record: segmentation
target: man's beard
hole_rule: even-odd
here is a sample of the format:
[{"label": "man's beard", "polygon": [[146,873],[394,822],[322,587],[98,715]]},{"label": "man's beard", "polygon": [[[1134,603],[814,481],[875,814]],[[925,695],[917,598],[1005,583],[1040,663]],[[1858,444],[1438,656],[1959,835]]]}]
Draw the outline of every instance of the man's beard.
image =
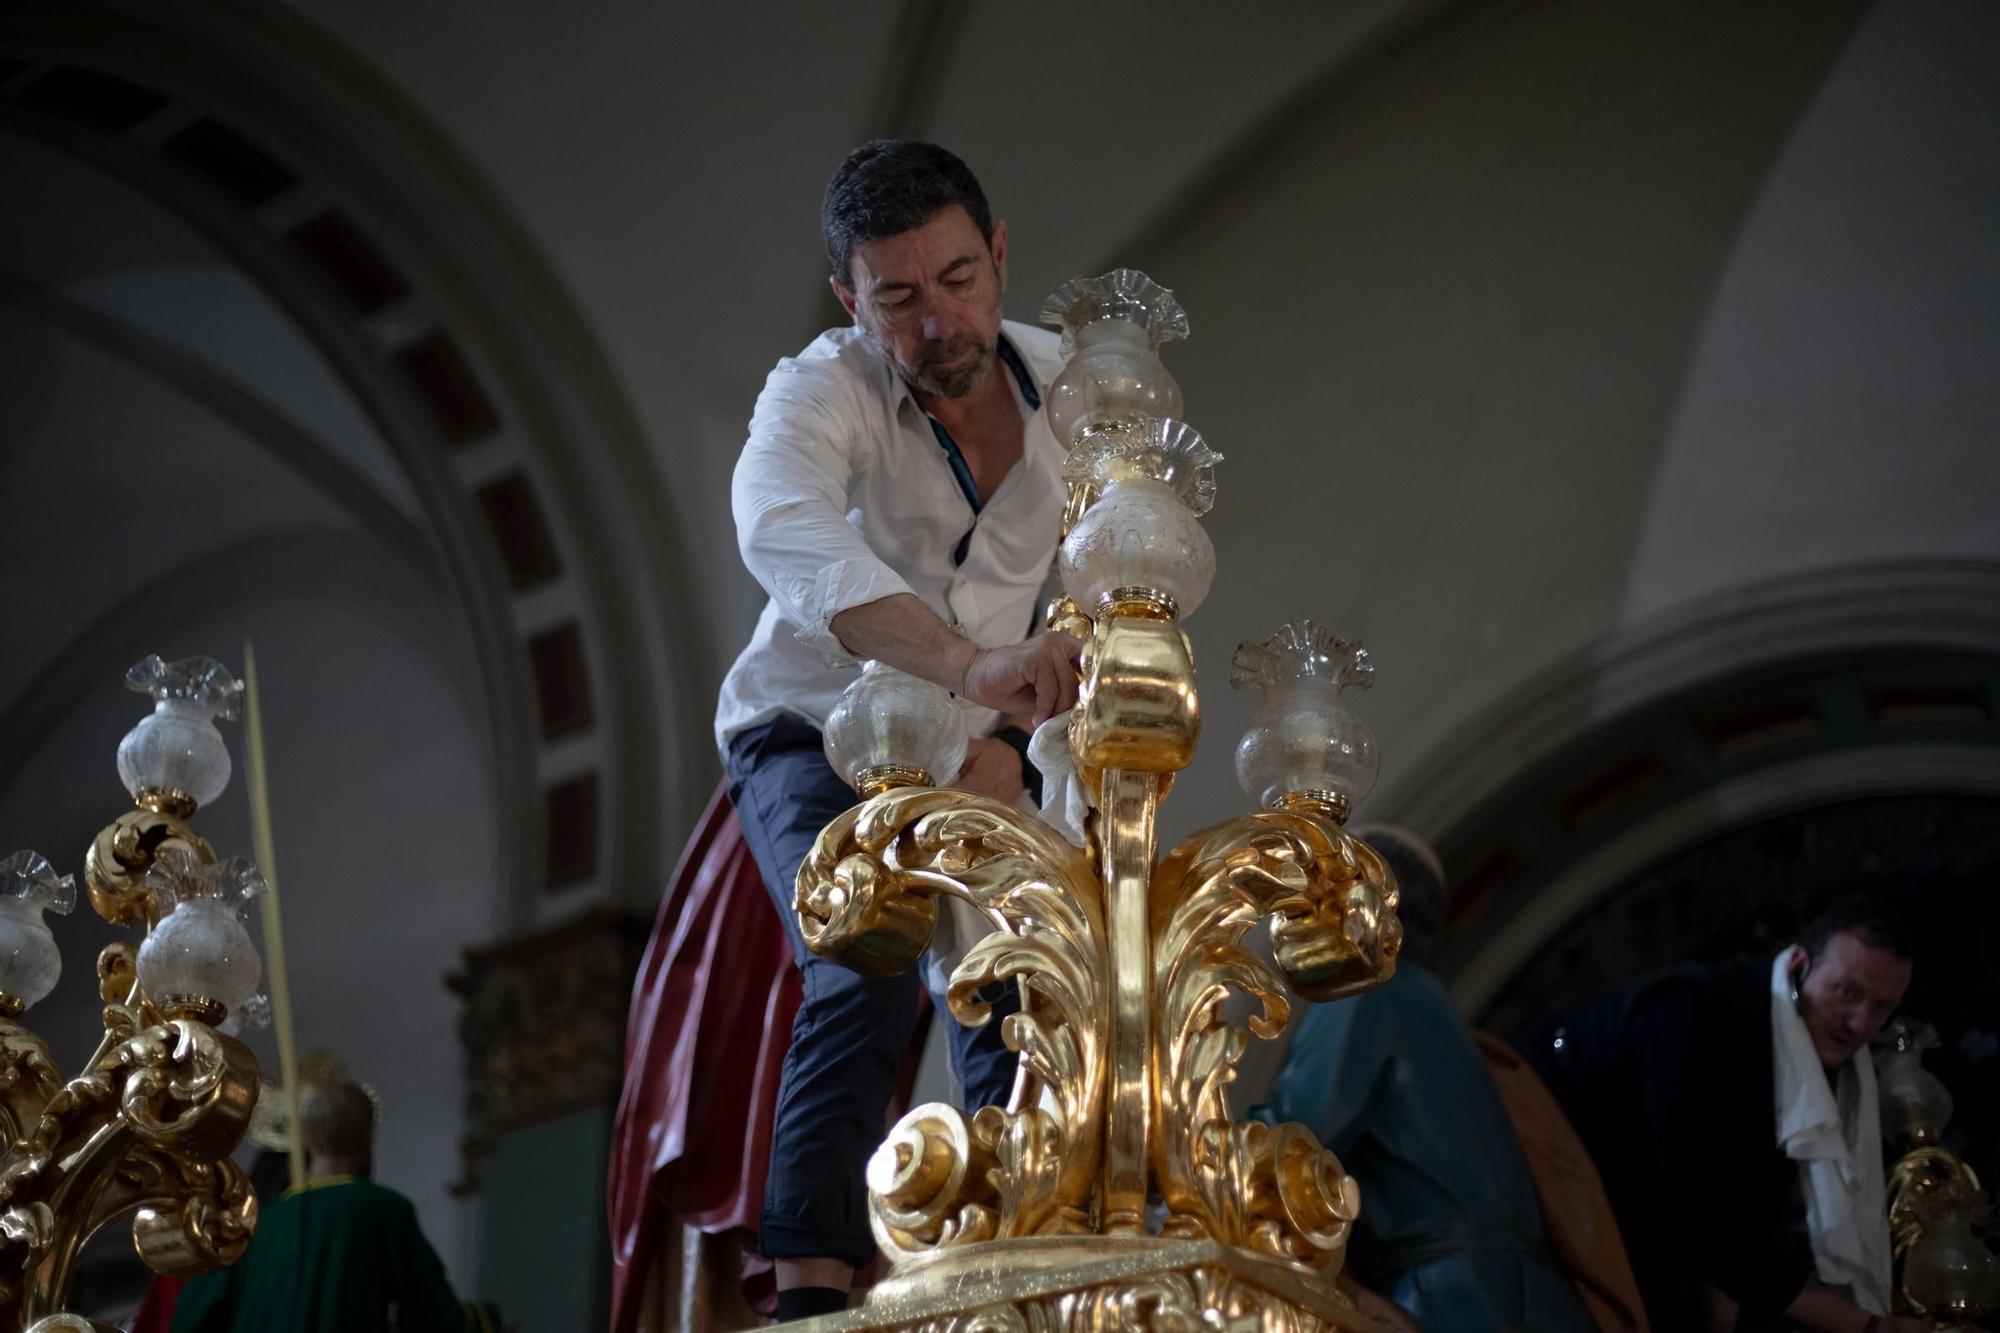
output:
[{"label": "man's beard", "polygon": [[967,396],[980,386],[990,369],[997,349],[977,335],[967,334],[945,340],[928,342],[924,345],[918,364],[908,370],[905,376],[916,389],[936,397],[957,398]]},{"label": "man's beard", "polygon": [[[890,344],[864,321],[857,321],[871,349],[890,363],[913,389],[935,397],[960,398],[969,395],[983,384],[997,357],[997,333],[990,342],[975,334],[964,334],[950,339],[925,341],[915,366],[903,365]],[[954,362],[970,353],[976,353],[965,366],[947,369]],[[994,312],[997,318],[1004,314],[997,302]]]}]

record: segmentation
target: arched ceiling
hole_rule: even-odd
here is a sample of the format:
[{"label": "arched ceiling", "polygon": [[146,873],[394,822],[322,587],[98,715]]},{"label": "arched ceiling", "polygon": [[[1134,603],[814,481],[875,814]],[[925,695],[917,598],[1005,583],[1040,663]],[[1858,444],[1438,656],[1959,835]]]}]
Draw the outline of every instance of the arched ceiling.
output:
[{"label": "arched ceiling", "polygon": [[654,438],[670,493],[692,539],[717,553],[703,570],[724,592],[717,673],[755,617],[754,588],[736,565],[724,501],[743,422],[765,369],[829,322],[817,234],[818,193],[839,158],[858,141],[884,132],[938,137],[966,155],[1012,230],[1010,311],[1032,321],[1047,291],[1145,231],[1290,96],[1433,6],[1378,1],[1260,6],[1033,3],[995,7],[927,3],[839,5],[614,6],[583,22],[560,10],[459,2],[411,7],[306,0],[291,7],[333,32],[435,120],[495,183],[588,309]]},{"label": "arched ceiling", "polygon": [[[1213,668],[1237,641],[1309,612],[1374,641],[1383,670],[1367,711],[1388,756],[1375,814],[1437,808],[1420,786],[1455,763],[1483,716],[1552,669],[1585,663],[1631,620],[1798,569],[1848,558],[1994,557],[1975,519],[1998,486],[1975,424],[1991,399],[1993,349],[1964,337],[1997,303],[1980,244],[1996,160],[1952,148],[1953,168],[1908,146],[1942,142],[1925,125],[1977,126],[1992,95],[1972,76],[2000,27],[1976,2],[1900,8],[1847,0],[1625,8],[1576,3],[1104,4],[617,7],[584,20],[549,6],[229,0],[194,19],[214,61],[266,46],[304,63],[274,80],[299,114],[283,131],[338,159],[340,107],[431,149],[399,158],[403,211],[365,219],[406,235],[451,227],[439,180],[519,229],[481,254],[545,270],[578,319],[514,350],[567,356],[552,391],[631,405],[637,456],[588,440],[546,448],[574,466],[557,487],[578,545],[652,617],[590,659],[644,678],[660,727],[637,741],[691,789],[714,771],[699,719],[759,604],[730,540],[726,482],[762,372],[829,319],[814,217],[821,183],[848,146],[877,132],[934,135],[964,152],[1013,226],[1013,314],[1025,318],[1060,278],[1113,261],[1151,264],[1191,305],[1196,341],[1170,353],[1196,423],[1229,458],[1213,516],[1223,579],[1193,631],[1208,672],[1210,741],[1169,808],[1169,832],[1237,805],[1226,754],[1252,703],[1226,694]],[[1936,368],[1920,393],[1938,414],[1852,412],[1840,366],[1910,337],[1950,342],[1954,356],[1880,361]],[[1871,318],[1871,287],[1959,313],[1927,327]],[[672,538],[650,547],[597,520],[608,487]],[[651,836],[658,868],[691,804],[679,790]],[[1793,505],[1788,481],[1837,477],[1832,506]],[[1932,541],[1937,497],[1951,500],[1952,542]],[[488,455],[475,448],[454,465],[482,483]],[[130,17],[137,0],[91,0],[92,12]],[[488,262],[482,300],[513,301]],[[1798,338],[1835,310],[1839,337]],[[1898,232],[1898,207],[1916,208],[1924,233]],[[645,635],[687,655],[621,648]]]}]

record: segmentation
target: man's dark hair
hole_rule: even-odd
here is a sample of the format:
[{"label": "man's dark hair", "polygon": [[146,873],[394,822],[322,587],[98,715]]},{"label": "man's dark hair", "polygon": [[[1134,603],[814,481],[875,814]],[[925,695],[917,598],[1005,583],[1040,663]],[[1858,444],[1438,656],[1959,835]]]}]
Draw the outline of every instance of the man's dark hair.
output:
[{"label": "man's dark hair", "polygon": [[315,1090],[303,1109],[303,1142],[308,1151],[324,1157],[334,1157],[366,1163],[371,1158],[375,1124],[375,1104],[363,1088],[351,1082],[329,1085]]},{"label": "man's dark hair", "polygon": [[876,139],[850,152],[828,184],[821,207],[822,238],[833,277],[845,286],[851,284],[850,257],[855,246],[919,228],[940,211],[954,205],[962,206],[989,243],[994,230],[990,208],[978,181],[960,158],[938,145],[915,140]]},{"label": "man's dark hair", "polygon": [[1446,888],[1429,859],[1408,841],[1401,830],[1392,826],[1380,825],[1365,829],[1360,838],[1381,857],[1396,877],[1400,897],[1397,913],[1403,929],[1402,956],[1416,963],[1429,964],[1442,942],[1447,895]]},{"label": "man's dark hair", "polygon": [[1835,897],[1800,930],[1799,942],[1814,959],[1819,959],[1832,936],[1843,933],[1854,933],[1867,947],[1886,950],[1907,962],[1914,959],[1914,934],[1906,917],[1884,899],[1864,893],[1847,893]]}]

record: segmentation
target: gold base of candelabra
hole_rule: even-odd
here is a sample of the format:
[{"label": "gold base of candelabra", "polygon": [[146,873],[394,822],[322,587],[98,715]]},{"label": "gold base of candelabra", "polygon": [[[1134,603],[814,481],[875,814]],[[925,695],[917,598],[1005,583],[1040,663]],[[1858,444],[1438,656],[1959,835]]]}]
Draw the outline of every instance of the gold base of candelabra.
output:
[{"label": "gold base of candelabra", "polygon": [[1326,1279],[1301,1272],[1294,1266],[1213,1241],[1142,1237],[1086,1236],[999,1241],[937,1253],[925,1261],[900,1266],[893,1277],[874,1288],[861,1308],[788,1325],[804,1333],[858,1333],[862,1330],[906,1330],[910,1333],[1086,1333],[1144,1327],[1239,1328],[1266,1333],[1321,1333],[1325,1330],[1359,1331],[1369,1327],[1350,1301]]}]

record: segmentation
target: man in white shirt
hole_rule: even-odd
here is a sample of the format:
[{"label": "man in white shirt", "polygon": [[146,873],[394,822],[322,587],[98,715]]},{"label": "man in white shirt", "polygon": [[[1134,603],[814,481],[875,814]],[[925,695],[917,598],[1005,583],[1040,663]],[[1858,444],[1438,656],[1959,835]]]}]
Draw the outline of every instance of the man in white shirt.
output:
[{"label": "man in white shirt", "polygon": [[[841,1309],[854,1271],[873,1256],[862,1171],[879,1139],[920,1002],[918,977],[866,978],[806,950],[791,908],[796,871],[820,829],[857,799],[822,757],[820,725],[864,659],[880,659],[956,692],[976,738],[953,785],[1013,803],[1024,791],[1024,731],[1075,703],[1077,642],[1037,629],[1064,506],[1063,454],[1039,408],[1060,361],[1055,335],[1002,320],[1007,235],[965,164],[939,146],[908,141],[875,141],[852,152],[830,181],[821,211],[833,289],[855,323],[827,333],[770,372],[733,480],[733,508],[743,560],[771,598],[721,690],[715,725],[743,830],[804,971],[804,993],[780,1087],[759,1246],[777,1265],[781,1320]],[[1015,1066],[999,1035],[1010,994],[980,1030],[961,1029],[947,1014],[954,1068],[972,1106],[1006,1101]]]}]

